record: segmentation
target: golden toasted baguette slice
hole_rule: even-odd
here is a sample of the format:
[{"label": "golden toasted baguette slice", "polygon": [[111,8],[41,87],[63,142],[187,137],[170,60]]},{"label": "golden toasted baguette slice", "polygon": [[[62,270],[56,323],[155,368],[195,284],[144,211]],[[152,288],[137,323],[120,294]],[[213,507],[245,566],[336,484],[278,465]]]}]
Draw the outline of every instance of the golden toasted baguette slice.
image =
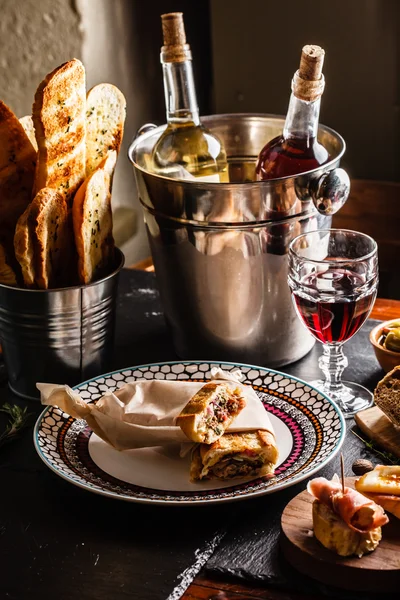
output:
[{"label": "golden toasted baguette slice", "polygon": [[70,273],[70,261],[73,244],[69,221],[68,206],[64,197],[55,190],[50,188],[43,188],[35,197],[30,207],[29,222],[32,229],[35,271],[35,283],[41,289],[61,287],[67,284]]},{"label": "golden toasted baguette slice", "polygon": [[73,227],[78,258],[78,274],[80,282],[87,284],[106,273],[112,262],[114,255],[114,242],[112,234],[113,223],[112,218],[110,185],[110,175],[103,169],[97,169],[82,185],[78,190],[74,198],[72,211]]},{"label": "golden toasted baguette slice", "polygon": [[101,162],[99,166],[99,168],[103,169],[109,174],[111,181],[112,182],[114,171],[116,165],[117,159],[117,153],[115,150],[111,150],[107,155]]},{"label": "golden toasted baguette slice", "polygon": [[4,248],[0,243],[0,284],[8,285],[13,286],[17,285],[17,280],[15,272],[12,268],[8,263]]},{"label": "golden toasted baguette slice", "polygon": [[13,256],[13,240],[15,228],[19,217],[30,203],[35,171],[36,153],[21,124],[15,115],[4,103],[0,101],[0,238],[7,255]]},{"label": "golden toasted baguette slice", "polygon": [[100,84],[90,89],[87,95],[87,110],[86,114],[87,120],[86,153],[86,175],[88,176],[95,170],[110,151],[115,150],[118,155],[122,141],[126,111],[126,101],[124,96],[118,88],[110,84]]},{"label": "golden toasted baguette slice", "polygon": [[29,288],[35,287],[34,249],[33,244],[32,229],[29,222],[29,218],[31,205],[29,205],[17,222],[14,239],[14,243],[15,255],[20,265],[24,284]]},{"label": "golden toasted baguette slice", "polygon": [[19,119],[20,122],[29,140],[36,151],[38,150],[37,142],[36,140],[34,126],[32,118],[29,114]]},{"label": "golden toasted baguette slice", "polygon": [[74,194],[85,178],[85,153],[86,105],[85,72],[83,65],[79,60],[73,59],[57,68],[44,79],[37,89],[33,106],[33,119],[38,147],[38,158],[35,179],[35,195],[43,188],[48,187],[56,190],[70,203]]}]

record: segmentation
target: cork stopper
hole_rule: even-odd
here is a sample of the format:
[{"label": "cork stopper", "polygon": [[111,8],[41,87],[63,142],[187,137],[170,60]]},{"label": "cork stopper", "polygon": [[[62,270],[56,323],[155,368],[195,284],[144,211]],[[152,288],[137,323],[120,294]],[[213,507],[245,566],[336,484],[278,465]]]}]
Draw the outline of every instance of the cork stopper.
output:
[{"label": "cork stopper", "polygon": [[311,101],[317,100],[323,93],[325,83],[322,69],[324,60],[325,52],[321,47],[314,45],[307,45],[303,47],[300,62],[300,67],[293,77],[292,88],[294,95],[302,100]]},{"label": "cork stopper", "polygon": [[179,12],[161,14],[163,37],[163,45],[161,51],[161,60],[164,62],[181,62],[187,60],[191,60],[191,53],[189,44],[186,43],[186,37],[183,17],[183,13]]}]

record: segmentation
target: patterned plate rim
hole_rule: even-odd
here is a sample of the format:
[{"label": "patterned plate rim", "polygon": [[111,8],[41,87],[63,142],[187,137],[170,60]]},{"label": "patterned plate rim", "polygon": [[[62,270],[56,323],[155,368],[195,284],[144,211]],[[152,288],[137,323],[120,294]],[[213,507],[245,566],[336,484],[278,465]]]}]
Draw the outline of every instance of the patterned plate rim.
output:
[{"label": "patterned plate rim", "polygon": [[205,504],[233,502],[277,492],[292,486],[310,477],[327,465],[338,453],[345,439],[346,429],[345,419],[338,405],[325,394],[307,382],[297,377],[284,372],[266,367],[236,362],[211,360],[179,360],[175,361],[164,361],[131,366],[108,372],[86,380],[74,386],[74,390],[99,379],[104,378],[127,371],[167,365],[191,365],[202,364],[238,367],[258,370],[287,378],[302,384],[315,391],[333,407],[339,419],[341,427],[340,436],[335,447],[323,461],[305,473],[301,472],[273,486],[243,494],[239,494],[235,497],[206,498],[191,500],[185,500],[136,497],[94,487],[73,479],[56,467],[43,453],[39,443],[39,430],[43,420],[47,413],[55,407],[50,406],[46,407],[37,419],[33,432],[33,438],[34,446],[40,458],[47,467],[63,479],[84,490],[103,496],[124,501],[145,504],[178,505],[201,505]]}]

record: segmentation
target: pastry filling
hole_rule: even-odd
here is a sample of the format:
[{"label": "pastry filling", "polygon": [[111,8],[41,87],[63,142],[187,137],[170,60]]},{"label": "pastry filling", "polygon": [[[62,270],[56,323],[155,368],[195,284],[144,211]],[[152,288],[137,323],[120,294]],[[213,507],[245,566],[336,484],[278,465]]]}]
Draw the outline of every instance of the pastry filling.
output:
[{"label": "pastry filling", "polygon": [[249,450],[247,454],[242,453],[226,455],[223,459],[209,469],[208,474],[217,478],[226,479],[237,477],[245,477],[257,475],[261,467],[265,464],[263,456],[257,454],[251,455]]},{"label": "pastry filling", "polygon": [[225,429],[222,426],[230,417],[237,414],[245,405],[245,399],[232,394],[233,395],[228,394],[225,390],[221,390],[209,404],[204,419],[204,425],[209,429],[213,430],[217,435],[221,435]]}]

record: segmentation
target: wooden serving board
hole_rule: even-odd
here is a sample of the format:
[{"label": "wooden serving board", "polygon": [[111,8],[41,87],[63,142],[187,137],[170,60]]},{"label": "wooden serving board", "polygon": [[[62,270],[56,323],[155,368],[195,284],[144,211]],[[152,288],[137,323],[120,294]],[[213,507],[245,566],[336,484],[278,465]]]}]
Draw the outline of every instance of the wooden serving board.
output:
[{"label": "wooden serving board", "polygon": [[[390,522],[382,528],[382,539],[378,547],[375,551],[360,558],[356,557],[341,557],[326,548],[313,536],[312,513],[313,497],[305,490],[289,502],[283,512],[281,519],[281,547],[286,558],[295,569],[325,584],[356,591],[385,592],[398,592],[400,588],[400,520],[389,514]],[[346,486],[354,487],[355,478],[346,478]]]},{"label": "wooden serving board", "polygon": [[355,420],[360,429],[371,439],[378,444],[384,449],[392,453],[396,456],[400,458],[400,428],[396,428],[379,407],[375,406],[360,412],[355,415]]}]

